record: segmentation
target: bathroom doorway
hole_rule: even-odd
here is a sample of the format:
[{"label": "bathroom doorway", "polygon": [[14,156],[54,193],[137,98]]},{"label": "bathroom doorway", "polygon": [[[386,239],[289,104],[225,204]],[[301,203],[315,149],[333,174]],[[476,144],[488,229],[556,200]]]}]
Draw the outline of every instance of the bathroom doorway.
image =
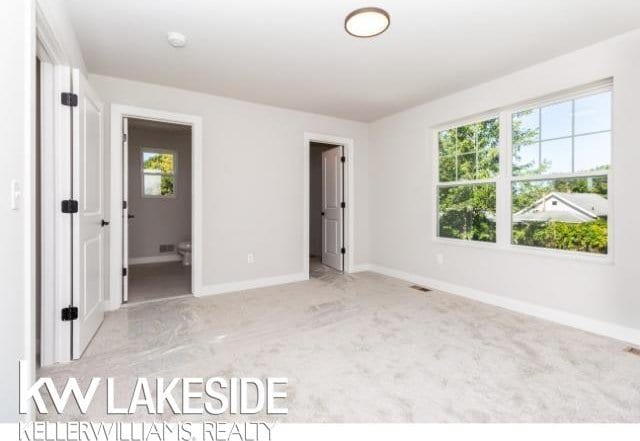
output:
[{"label": "bathroom doorway", "polygon": [[192,126],[132,117],[124,117],[123,122],[123,240],[123,301],[132,304],[189,295],[193,292],[191,284],[192,256],[191,252],[192,200],[191,184],[192,180]]}]

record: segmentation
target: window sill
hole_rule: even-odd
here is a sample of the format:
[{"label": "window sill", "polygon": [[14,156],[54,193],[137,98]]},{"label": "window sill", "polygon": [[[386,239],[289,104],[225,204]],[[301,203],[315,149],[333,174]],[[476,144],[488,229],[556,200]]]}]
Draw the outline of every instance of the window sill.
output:
[{"label": "window sill", "polygon": [[489,242],[471,241],[456,239],[436,237],[431,240],[438,244],[465,248],[482,249],[507,253],[513,253],[564,260],[570,260],[580,262],[613,265],[614,261],[611,251],[605,255],[573,251],[551,249],[547,249],[529,246],[509,244],[505,245]]}]

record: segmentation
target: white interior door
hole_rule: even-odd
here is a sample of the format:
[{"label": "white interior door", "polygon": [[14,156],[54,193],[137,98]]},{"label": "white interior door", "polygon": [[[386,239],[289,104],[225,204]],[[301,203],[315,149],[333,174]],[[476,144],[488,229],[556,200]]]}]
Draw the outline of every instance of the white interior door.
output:
[{"label": "white interior door", "polygon": [[343,178],[342,147],[335,147],[322,153],[322,210],[323,214],[322,223],[322,263],[341,271],[343,270],[343,183]]},{"label": "white interior door", "polygon": [[122,225],[123,231],[122,254],[123,269],[122,290],[123,296],[122,300],[124,304],[128,301],[128,242],[129,244],[128,233],[129,209],[128,202],[128,123],[128,118],[124,117],[122,123],[123,131],[122,136],[123,150],[123,196]]},{"label": "white interior door", "polygon": [[105,280],[106,274],[105,249],[107,242],[105,237],[108,224],[104,218],[106,205],[104,199],[105,192],[103,162],[103,106],[85,79],[77,70],[73,70],[74,93],[78,95],[78,104],[73,113],[73,189],[74,199],[78,201],[78,212],[73,217],[73,305],[78,308],[78,318],[73,321],[72,332],[73,359],[79,359],[104,319]]}]

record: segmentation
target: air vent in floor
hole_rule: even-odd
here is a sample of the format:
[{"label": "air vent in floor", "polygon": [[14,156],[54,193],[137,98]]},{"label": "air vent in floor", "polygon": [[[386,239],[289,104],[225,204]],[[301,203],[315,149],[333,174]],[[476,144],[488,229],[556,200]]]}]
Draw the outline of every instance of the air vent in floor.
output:
[{"label": "air vent in floor", "polygon": [[412,289],[414,289],[423,292],[427,292],[431,291],[431,289],[417,285],[413,285],[409,287]]},{"label": "air vent in floor", "polygon": [[625,352],[638,356],[640,356],[640,348],[632,347],[627,347],[626,349],[625,347]]}]

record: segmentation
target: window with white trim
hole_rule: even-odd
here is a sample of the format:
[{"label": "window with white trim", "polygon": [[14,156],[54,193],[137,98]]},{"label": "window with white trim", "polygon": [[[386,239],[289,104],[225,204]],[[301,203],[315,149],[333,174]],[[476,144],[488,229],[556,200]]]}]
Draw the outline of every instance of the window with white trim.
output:
[{"label": "window with white trim", "polygon": [[177,152],[167,150],[149,149],[143,148],[141,151],[142,161],[141,159],[142,185],[143,198],[171,198],[175,197]]},{"label": "window with white trim", "polygon": [[512,166],[511,187],[512,212],[511,238],[512,244],[603,254],[608,253],[608,221],[609,213],[608,190],[608,177],[611,160],[612,114],[612,90],[604,90],[536,107],[531,107],[511,114],[511,134]]},{"label": "window with white trim", "polygon": [[438,151],[439,161],[437,193],[438,199],[438,233],[440,237],[491,242],[496,242],[496,179],[499,173],[499,118],[494,118],[456,127],[438,133]]},{"label": "window with white trim", "polygon": [[[612,139],[612,87],[608,85],[555,100],[500,112],[499,116],[438,131],[438,176],[436,186],[437,210],[437,237],[496,243],[505,246],[525,246],[606,255],[609,248],[609,214],[608,185],[610,172]],[[500,155],[506,159],[500,169]]]}]

